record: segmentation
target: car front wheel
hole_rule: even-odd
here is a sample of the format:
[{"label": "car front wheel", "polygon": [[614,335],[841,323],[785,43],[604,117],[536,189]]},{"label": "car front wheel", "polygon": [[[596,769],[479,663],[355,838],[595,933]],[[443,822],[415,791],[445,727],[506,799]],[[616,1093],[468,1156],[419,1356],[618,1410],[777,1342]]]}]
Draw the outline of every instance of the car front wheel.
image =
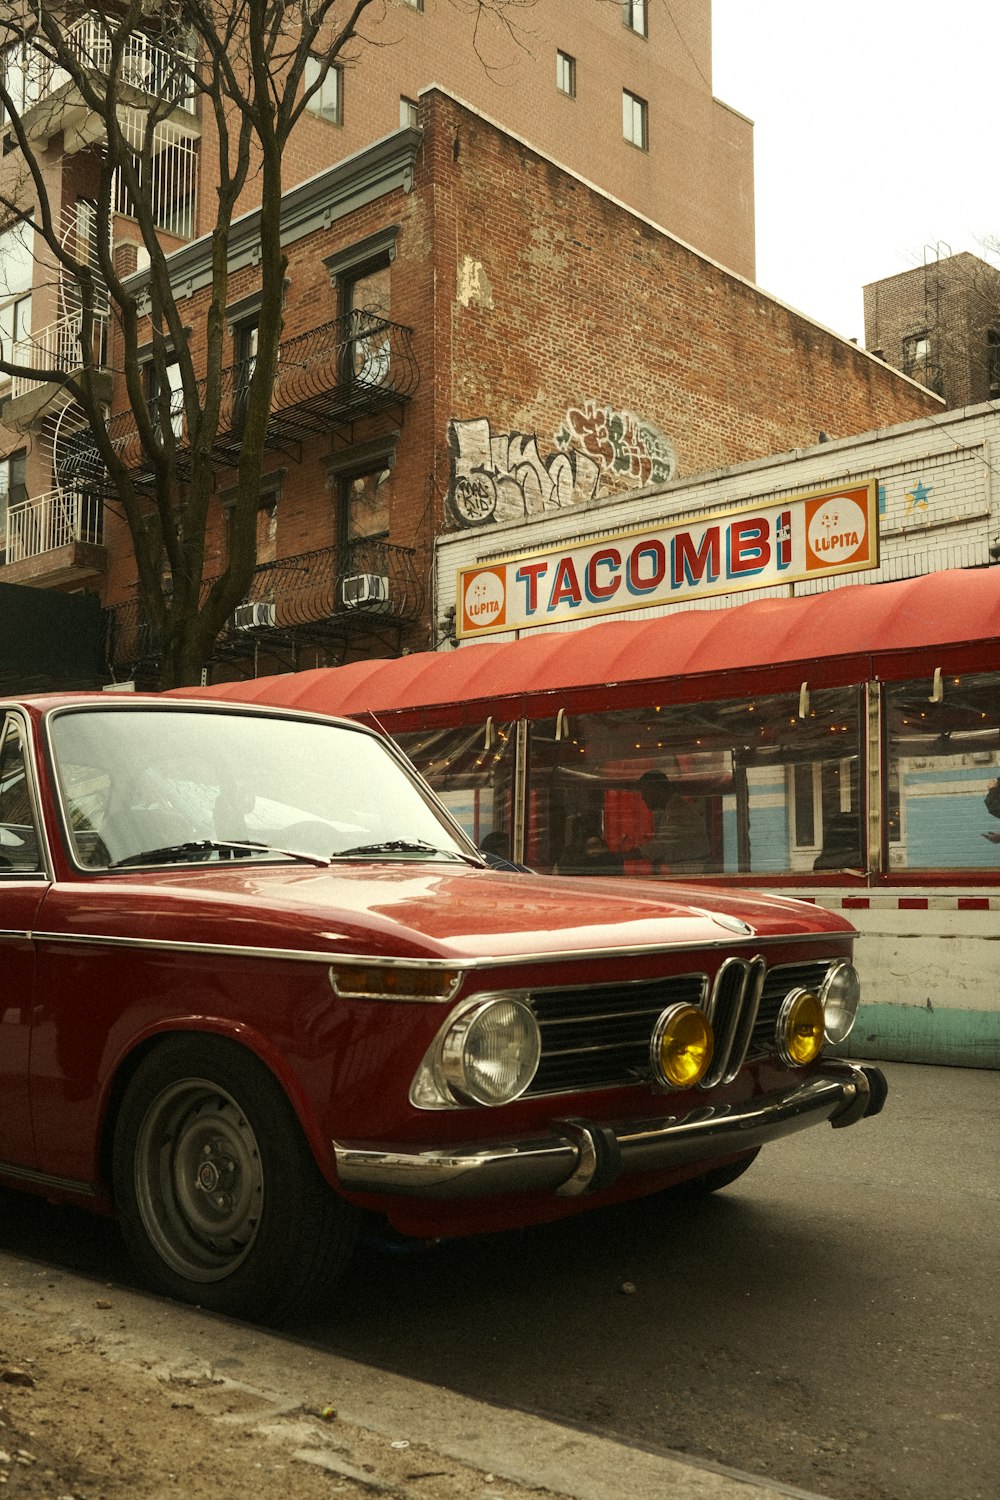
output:
[{"label": "car front wheel", "polygon": [[126,1243],[143,1276],[159,1291],[218,1312],[275,1325],[305,1314],[321,1300],[349,1258],[361,1215],[332,1191],[320,1173],[287,1097],[268,1070],[253,1056],[221,1038],[186,1035],[159,1044],[140,1064],[125,1093],[114,1135],[114,1185],[117,1209]]}]

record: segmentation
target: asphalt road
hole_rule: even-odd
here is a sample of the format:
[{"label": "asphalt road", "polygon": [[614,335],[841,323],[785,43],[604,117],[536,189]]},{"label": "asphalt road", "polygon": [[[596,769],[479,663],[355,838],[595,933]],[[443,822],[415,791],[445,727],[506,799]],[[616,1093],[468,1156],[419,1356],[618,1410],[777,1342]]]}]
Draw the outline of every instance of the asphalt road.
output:
[{"label": "asphalt road", "polygon": [[[1000,1493],[1000,1152],[1000,1073],[890,1064],[890,1098],[883,1116],[845,1131],[811,1130],[769,1149],[739,1183],[709,1199],[667,1198],[536,1230],[406,1252],[371,1242],[346,1282],[330,1317],[299,1331],[299,1341],[479,1399],[682,1452],[840,1500],[995,1500]],[[0,1193],[0,1249],[112,1280],[131,1279],[113,1228],[76,1213]]]}]

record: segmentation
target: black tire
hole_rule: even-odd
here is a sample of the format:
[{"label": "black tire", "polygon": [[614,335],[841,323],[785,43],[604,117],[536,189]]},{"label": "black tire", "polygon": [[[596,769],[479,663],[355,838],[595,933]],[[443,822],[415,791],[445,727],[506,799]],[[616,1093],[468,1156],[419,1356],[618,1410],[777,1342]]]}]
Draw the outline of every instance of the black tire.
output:
[{"label": "black tire", "polygon": [[155,1290],[213,1311],[268,1324],[285,1323],[310,1311],[324,1298],[351,1254],[362,1215],[333,1192],[321,1175],[287,1097],[269,1071],[251,1054],[224,1039],[187,1034],[161,1042],[140,1064],[125,1093],[114,1133],[113,1178],[117,1210],[126,1243],[141,1274]]},{"label": "black tire", "polygon": [[758,1147],[738,1160],[723,1166],[709,1170],[703,1174],[680,1185],[677,1191],[684,1191],[701,1195],[717,1191],[729,1185],[738,1179],[753,1165],[761,1149]]}]

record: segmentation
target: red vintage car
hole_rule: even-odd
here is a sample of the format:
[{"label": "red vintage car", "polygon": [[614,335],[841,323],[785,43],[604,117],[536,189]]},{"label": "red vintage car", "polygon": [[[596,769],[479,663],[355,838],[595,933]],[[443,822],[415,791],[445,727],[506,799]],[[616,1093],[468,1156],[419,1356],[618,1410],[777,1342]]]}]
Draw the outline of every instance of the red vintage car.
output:
[{"label": "red vintage car", "polygon": [[880,1111],[886,1091],[880,1071],[822,1055],[849,1033],[859,997],[850,926],[837,915],[797,901],[690,887],[534,876],[492,869],[389,742],[359,725],[303,714],[173,699],[79,695],[6,703],[0,745],[0,894],[5,993],[0,1022],[0,1178],[7,1184],[116,1213],[139,1270],[157,1289],[216,1310],[276,1323],[323,1298],[372,1212],[410,1236],[450,1236],[528,1224],[689,1183],[711,1190],[735,1179],[766,1143],[816,1122],[844,1126]]}]

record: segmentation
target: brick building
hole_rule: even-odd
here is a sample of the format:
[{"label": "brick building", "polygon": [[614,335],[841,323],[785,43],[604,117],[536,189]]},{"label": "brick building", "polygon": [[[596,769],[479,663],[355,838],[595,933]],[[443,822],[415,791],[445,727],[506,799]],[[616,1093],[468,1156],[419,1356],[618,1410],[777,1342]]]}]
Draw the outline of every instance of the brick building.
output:
[{"label": "brick building", "polygon": [[[585,158],[574,171],[442,87],[418,88],[405,124],[324,164],[305,143],[310,130],[346,143],[325,118],[309,120],[288,162],[281,225],[288,263],[284,320],[257,524],[258,564],[251,589],[220,635],[211,659],[215,673],[244,673],[424,647],[435,642],[429,598],[433,541],[443,531],[582,507],[651,482],[662,482],[907,419],[941,408],[935,395],[771,298],[627,203],[612,152],[603,187],[587,180]],[[14,377],[0,413],[0,483],[8,508],[2,582],[98,593],[111,614],[110,663],[114,675],[155,679],[158,645],[137,596],[135,559],[87,426],[55,380],[43,385]],[[195,365],[203,354],[212,242],[197,230],[213,151],[205,121],[178,107],[163,122],[162,218]],[[205,538],[207,579],[223,564],[246,377],[255,358],[259,286],[259,209],[251,204],[233,226],[226,313],[227,384],[213,459],[217,480]],[[12,338],[25,335],[59,365],[61,329],[75,318],[56,273],[15,253],[1,314]],[[84,138],[67,154],[73,102],[33,116],[66,207],[66,234],[85,247],[94,231],[86,174],[100,164]],[[126,352],[112,317],[93,328],[107,380],[107,428],[138,489],[154,484],[120,380]],[[118,266],[140,292],[145,273],[124,201],[112,227]],[[629,6],[621,47],[654,46],[635,25],[646,7]],[[705,99],[701,176],[710,176],[715,108]],[[399,2],[401,25],[428,26],[434,14]],[[579,22],[581,6],[545,6],[540,14]],[[724,221],[721,169],[713,207],[690,210]],[[334,103],[347,122],[353,74]],[[684,14],[706,23],[709,5],[691,2]],[[584,100],[578,45],[575,104]]]},{"label": "brick building", "polygon": [[920,267],[864,286],[865,342],[869,349],[940,395],[949,409],[969,406],[1000,397],[1000,270],[975,255],[964,253],[929,259]]}]

